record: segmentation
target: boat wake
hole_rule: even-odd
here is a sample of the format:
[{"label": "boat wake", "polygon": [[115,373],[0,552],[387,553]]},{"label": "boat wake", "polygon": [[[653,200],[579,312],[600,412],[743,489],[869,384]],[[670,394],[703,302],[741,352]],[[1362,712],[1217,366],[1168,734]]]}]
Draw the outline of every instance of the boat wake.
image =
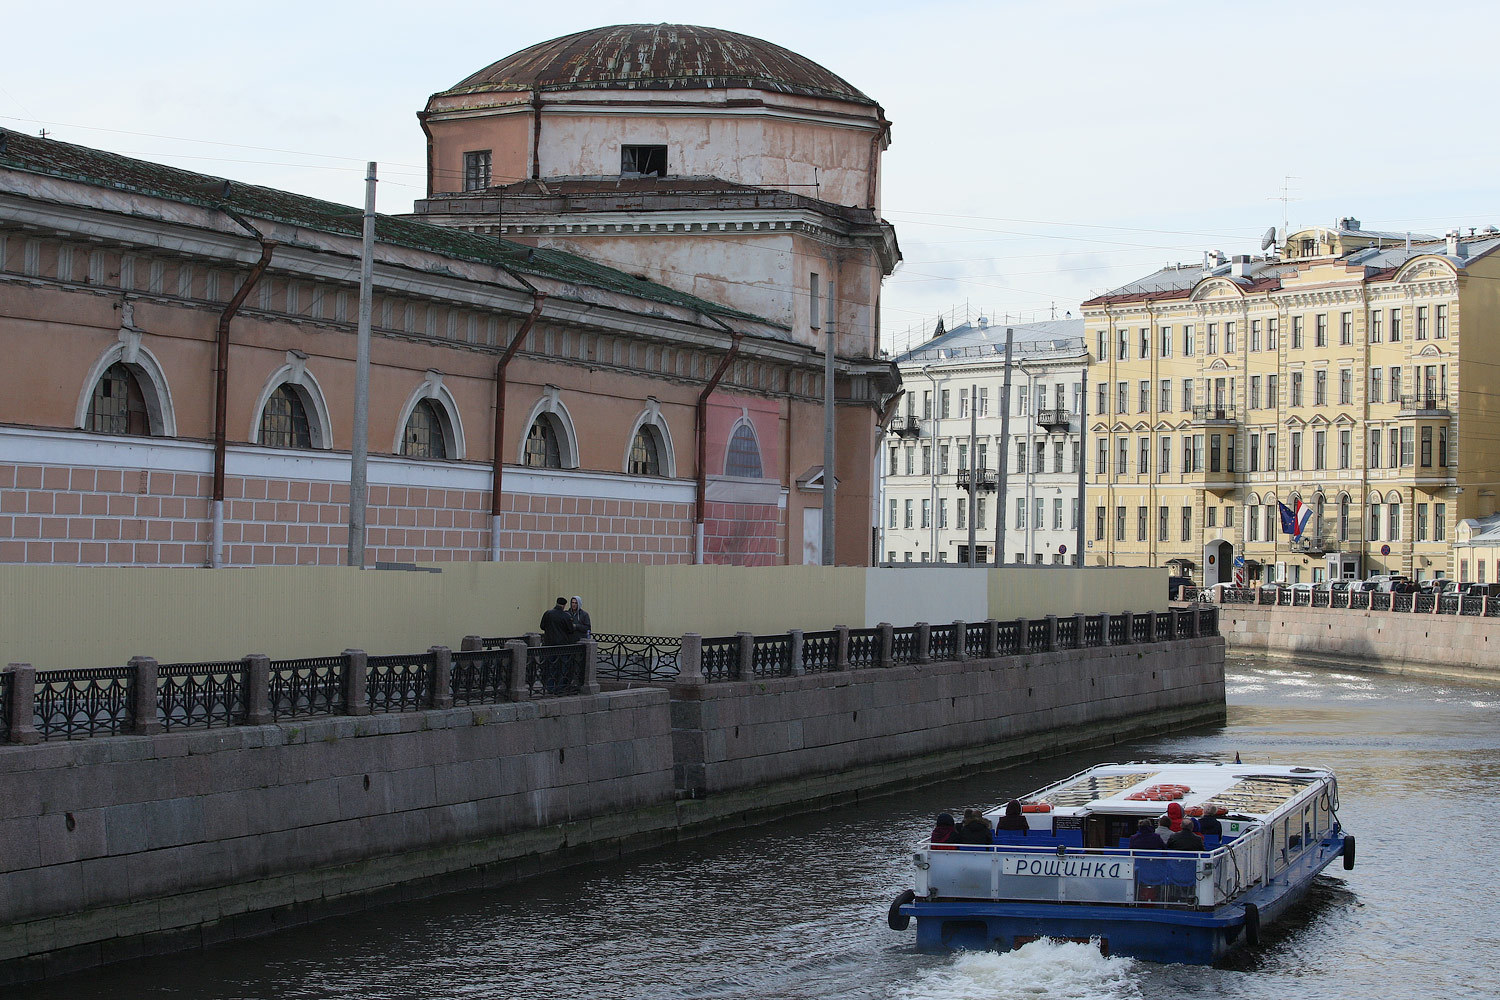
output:
[{"label": "boat wake", "polygon": [[1105,958],[1094,945],[1043,939],[1006,953],[986,952],[957,953],[948,965],[931,970],[898,995],[905,1000],[990,1000],[1000,997],[1063,998],[1070,1000],[1140,1000],[1143,996],[1137,977],[1132,974],[1138,963],[1130,958]]}]

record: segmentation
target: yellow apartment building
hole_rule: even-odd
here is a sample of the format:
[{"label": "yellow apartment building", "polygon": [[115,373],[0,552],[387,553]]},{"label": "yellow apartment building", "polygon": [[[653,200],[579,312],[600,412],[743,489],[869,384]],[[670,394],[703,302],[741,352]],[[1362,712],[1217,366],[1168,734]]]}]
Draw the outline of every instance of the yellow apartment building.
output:
[{"label": "yellow apartment building", "polygon": [[[1418,579],[1457,575],[1453,543],[1459,520],[1495,514],[1500,467],[1500,260],[1500,230],[1451,232],[1442,238],[1365,230],[1355,218],[1291,233],[1274,252],[1260,257],[1207,254],[1202,265],[1168,267],[1083,303],[1086,337],[1090,345],[1087,564],[1165,566],[1204,585],[1237,579],[1294,582],[1401,572]],[[1299,540],[1282,532],[1277,505],[1299,503],[1313,508]]]}]

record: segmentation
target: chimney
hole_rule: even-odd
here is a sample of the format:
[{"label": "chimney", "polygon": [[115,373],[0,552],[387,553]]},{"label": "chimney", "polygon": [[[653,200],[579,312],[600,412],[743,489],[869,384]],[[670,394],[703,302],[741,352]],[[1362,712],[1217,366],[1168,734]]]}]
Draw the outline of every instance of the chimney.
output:
[{"label": "chimney", "polygon": [[1460,255],[1460,231],[1456,229],[1449,231],[1446,235],[1446,255],[1456,257]]},{"label": "chimney", "polygon": [[1250,275],[1250,264],[1251,258],[1247,255],[1235,255],[1232,259],[1232,274],[1236,277],[1243,277],[1248,278]]}]

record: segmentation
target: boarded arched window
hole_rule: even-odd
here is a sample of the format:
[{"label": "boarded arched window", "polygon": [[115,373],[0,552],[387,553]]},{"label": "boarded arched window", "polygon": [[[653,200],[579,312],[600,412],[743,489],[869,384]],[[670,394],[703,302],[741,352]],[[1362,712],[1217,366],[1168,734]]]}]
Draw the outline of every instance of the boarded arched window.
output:
[{"label": "boarded arched window", "polygon": [[761,457],[753,429],[748,423],[741,422],[737,427],[730,440],[726,455],[725,476],[744,478],[761,478],[763,474]]},{"label": "boarded arched window", "polygon": [[402,439],[402,454],[411,457],[435,459],[444,459],[448,458],[442,415],[437,404],[431,399],[422,399],[417,402],[410,415]]},{"label": "boarded arched window", "polygon": [[269,397],[262,412],[259,439],[260,444],[272,447],[308,449],[312,447],[312,436],[306,408],[300,396],[292,386],[282,383]]},{"label": "boarded arched window", "polygon": [[642,475],[657,476],[661,475],[661,449],[658,439],[659,432],[653,427],[643,426],[638,429],[633,442],[628,471],[634,475]]},{"label": "boarded arched window", "polygon": [[107,368],[96,384],[88,411],[87,426],[89,430],[104,433],[148,436],[152,432],[145,399],[135,373],[123,362],[115,362]]},{"label": "boarded arched window", "polygon": [[526,466],[533,468],[562,468],[561,451],[557,431],[545,413],[534,421],[527,437],[524,456]]}]

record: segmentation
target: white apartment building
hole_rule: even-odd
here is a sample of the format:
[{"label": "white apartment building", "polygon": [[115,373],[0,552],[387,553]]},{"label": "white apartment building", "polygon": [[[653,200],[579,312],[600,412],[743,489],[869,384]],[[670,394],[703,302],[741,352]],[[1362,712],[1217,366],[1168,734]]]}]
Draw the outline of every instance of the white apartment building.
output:
[{"label": "white apartment building", "polygon": [[[1009,438],[1002,438],[1006,326],[991,325],[982,317],[974,324],[966,323],[896,357],[907,393],[888,429],[880,456],[881,488],[877,553],[886,563],[967,562],[970,525],[970,486],[974,487],[975,562],[996,563],[997,511],[1005,518],[1003,563],[1075,565],[1082,388],[1088,360],[1082,320],[1066,319],[1009,326],[1013,337]],[[1009,460],[1004,495],[998,488],[1001,449]],[[971,442],[971,406],[975,412],[975,434]]]}]

